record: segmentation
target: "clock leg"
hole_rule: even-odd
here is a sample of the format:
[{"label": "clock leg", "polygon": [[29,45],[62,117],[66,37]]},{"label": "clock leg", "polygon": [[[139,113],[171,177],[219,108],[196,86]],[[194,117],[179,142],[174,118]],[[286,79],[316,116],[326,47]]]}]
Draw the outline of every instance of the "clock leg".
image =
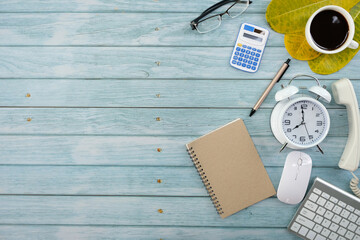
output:
[{"label": "clock leg", "polygon": [[286,141],[283,146],[281,148],[279,152],[282,152],[284,149],[288,144]]},{"label": "clock leg", "polygon": [[323,150],[322,149],[318,144],[317,147],[322,154],[324,154]]}]

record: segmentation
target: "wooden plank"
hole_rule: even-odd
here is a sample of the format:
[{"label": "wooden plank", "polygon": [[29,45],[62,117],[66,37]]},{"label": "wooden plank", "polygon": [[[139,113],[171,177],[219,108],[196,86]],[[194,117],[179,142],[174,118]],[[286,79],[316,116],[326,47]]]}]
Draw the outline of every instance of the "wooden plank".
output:
[{"label": "wooden plank", "polygon": [[[249,22],[261,26],[267,27],[268,25],[262,14],[245,14],[240,20],[225,19],[221,27],[215,31],[205,34],[200,34],[192,30],[189,23],[193,18],[197,17],[197,13],[149,13],[145,14],[131,13],[57,13],[37,14],[0,14],[0,34],[7,36],[0,39],[0,45],[9,45],[13,46],[30,45],[42,45],[46,46],[59,45],[64,45],[81,46],[85,45],[100,46],[139,46],[143,45],[150,46],[224,46],[233,47],[241,24],[244,22]],[[270,34],[267,44],[269,46],[284,46],[283,35],[275,32],[269,28]]]},{"label": "wooden plank", "polygon": [[[0,164],[13,165],[25,164],[26,165],[74,165],[133,166],[193,166],[185,149],[185,143],[192,141],[198,136],[171,137],[115,136],[6,136],[2,135],[0,139]],[[326,167],[336,167],[340,158],[348,137],[327,137],[321,145],[324,150],[325,154],[323,155],[318,152],[317,148],[303,150],[313,158],[313,166]],[[283,166],[286,155],[292,150],[286,149],[279,155],[280,144],[271,136],[263,137],[256,136],[252,138],[263,162],[265,166]]]},{"label": "wooden plank", "polygon": [[[116,135],[202,135],[211,131],[239,117],[243,118],[248,130],[251,135],[271,136],[270,119],[271,109],[264,109],[260,110],[251,118],[248,116],[251,109],[179,109],[125,108],[121,109],[117,108],[0,108],[0,134],[83,134]],[[345,109],[329,109],[330,118],[332,119],[329,134],[331,136],[347,136],[348,122]]]},{"label": "wooden plank", "polygon": [[[171,12],[194,13],[200,13],[212,5],[218,2],[218,0],[205,0],[207,1],[199,0],[195,1],[187,0],[176,0],[168,1],[156,0],[152,1],[142,0],[133,1],[121,0],[96,0],[88,1],[66,0],[59,2],[55,0],[42,1],[38,0],[30,0],[26,1],[16,0],[0,2],[0,12],[115,12],[119,13],[126,12],[136,12],[140,13],[145,12]],[[270,0],[263,0],[261,1],[254,1],[248,9],[246,13],[257,12],[265,12]]]},{"label": "wooden plank", "polygon": [[[285,49],[280,47],[268,47],[265,51],[259,71],[255,75],[232,68],[229,63],[232,47],[112,47],[10,47],[0,47],[0,78],[153,78],[202,79],[271,79],[277,70],[289,56]],[[352,79],[360,79],[356,73],[360,64],[360,55],[356,55],[351,63],[338,72],[331,75],[314,75],[322,79],[338,79],[344,77]],[[312,73],[306,61],[293,60],[290,69],[284,74],[284,79],[288,79],[298,73]]]},{"label": "wooden plank", "polygon": [[[19,195],[77,195],[126,196],[130,195],[153,196],[208,196],[205,188],[202,183],[198,174],[194,167],[135,167],[121,166],[117,167],[91,166],[0,166],[0,195],[10,195],[14,194]],[[337,185],[339,187],[350,192],[349,183],[352,177],[348,171],[330,168],[312,168],[312,178],[319,177]],[[282,174],[283,167],[267,167],[266,169],[276,190]],[[284,156],[277,161],[284,163]],[[160,178],[161,182],[157,182]]]},{"label": "wooden plank", "polygon": [[[212,80],[173,80],[169,79],[163,80],[127,80],[105,79],[100,80],[62,79],[53,80],[51,79],[29,79],[25,80],[17,79],[4,79],[0,81],[0,89],[2,89],[0,96],[0,106],[5,107],[19,106],[66,107],[205,107],[228,108],[252,108],[270,81],[270,80]],[[278,83],[261,106],[263,108],[273,108],[275,104],[274,94],[282,87]],[[298,86],[305,86],[309,87],[314,85],[316,81],[304,81],[305,79],[293,83]],[[354,89],[357,94],[358,99],[360,99],[360,81],[353,80]],[[329,104],[325,104],[327,108],[344,108],[344,105],[338,105],[333,101]],[[327,86],[330,91],[332,81],[328,80],[324,80],[320,83]],[[286,85],[288,81],[284,79],[282,83]],[[309,92],[302,90],[303,94]]]},{"label": "wooden plank", "polygon": [[299,239],[294,235],[290,234],[285,228],[224,228],[220,227],[216,228],[196,227],[159,227],[115,226],[72,226],[62,225],[58,226],[48,225],[45,226],[41,225],[0,225],[0,236],[6,236],[6,240],[31,239],[35,239],[40,236],[44,239],[51,239],[58,240],[69,239],[86,240],[109,239],[135,239],[139,240],[158,239],[164,239],[181,240],[186,239],[203,240],[205,236],[206,239],[229,240],[236,240],[240,239],[255,240],[261,239],[266,240],[272,240],[275,235],[277,240],[292,240]]},{"label": "wooden plank", "polygon": [[[193,227],[200,226],[256,227],[286,227],[296,210],[298,206],[283,204],[275,198],[267,199],[252,206],[224,220],[217,214],[212,203],[208,197],[138,197],[70,196],[8,196],[2,195],[0,198],[0,224],[46,224],[87,225],[91,224],[104,225],[128,225],[189,226]],[[158,212],[159,208],[163,210],[163,214]]]}]

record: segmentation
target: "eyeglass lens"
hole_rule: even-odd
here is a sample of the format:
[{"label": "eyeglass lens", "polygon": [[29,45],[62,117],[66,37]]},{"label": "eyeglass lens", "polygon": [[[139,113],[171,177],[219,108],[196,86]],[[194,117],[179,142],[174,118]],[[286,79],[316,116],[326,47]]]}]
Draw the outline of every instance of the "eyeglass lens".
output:
[{"label": "eyeglass lens", "polygon": [[249,1],[247,1],[241,0],[243,1],[232,2],[223,6],[225,7],[223,8],[228,9],[222,14],[218,14],[207,17],[206,17],[202,20],[198,22],[196,28],[199,33],[206,33],[211,31],[217,28],[221,25],[222,17],[222,15],[226,13],[227,14],[232,18],[234,18],[238,16],[244,12],[247,8],[249,5]]}]

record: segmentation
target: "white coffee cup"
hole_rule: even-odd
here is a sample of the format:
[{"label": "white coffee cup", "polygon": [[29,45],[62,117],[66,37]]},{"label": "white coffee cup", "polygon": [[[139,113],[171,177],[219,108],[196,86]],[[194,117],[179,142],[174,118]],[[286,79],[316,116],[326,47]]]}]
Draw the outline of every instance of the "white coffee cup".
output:
[{"label": "white coffee cup", "polygon": [[[355,32],[355,26],[353,18],[351,16],[346,10],[341,7],[333,5],[329,5],[321,8],[314,12],[310,18],[308,19],[305,30],[305,34],[307,41],[312,48],[318,52],[328,54],[334,54],[342,51],[347,48],[356,49],[359,47],[359,44],[355,41],[353,39]],[[315,42],[311,34],[310,29],[311,24],[313,20],[316,15],[325,10],[332,10],[337,12],[341,14],[346,20],[348,24],[349,29],[349,33],[347,38],[346,40],[340,47],[333,50],[326,50],[319,47]]]}]

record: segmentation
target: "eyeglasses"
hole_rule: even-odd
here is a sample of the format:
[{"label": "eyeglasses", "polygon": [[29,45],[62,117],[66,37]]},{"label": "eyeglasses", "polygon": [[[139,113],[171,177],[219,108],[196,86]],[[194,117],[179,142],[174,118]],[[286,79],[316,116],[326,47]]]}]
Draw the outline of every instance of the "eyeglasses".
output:
[{"label": "eyeglasses", "polygon": [[[242,14],[248,7],[252,2],[248,0],[224,0],[215,4],[207,9],[198,17],[191,21],[190,25],[191,25],[192,30],[196,30],[200,33],[206,33],[214,30],[220,26],[222,20],[222,16],[226,14],[232,18],[234,18]],[[229,6],[225,12],[205,17],[217,9],[228,4]]]}]

